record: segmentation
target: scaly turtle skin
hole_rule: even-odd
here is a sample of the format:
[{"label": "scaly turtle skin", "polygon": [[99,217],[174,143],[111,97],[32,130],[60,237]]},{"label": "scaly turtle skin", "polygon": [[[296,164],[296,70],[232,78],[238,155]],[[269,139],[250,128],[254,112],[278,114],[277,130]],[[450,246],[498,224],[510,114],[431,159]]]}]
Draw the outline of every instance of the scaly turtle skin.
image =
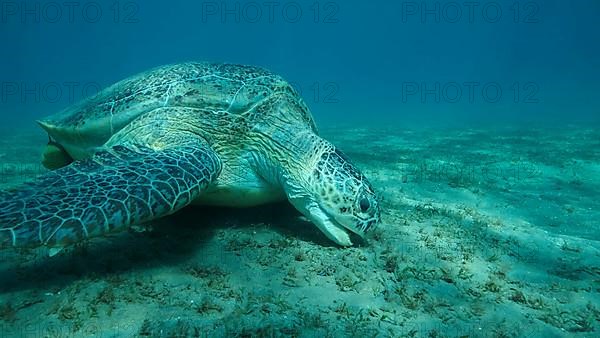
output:
[{"label": "scaly turtle skin", "polygon": [[192,203],[238,207],[251,206],[287,199],[333,241],[344,246],[352,245],[347,230],[362,236],[379,222],[380,214],[377,199],[369,182],[343,154],[330,143],[318,136],[314,121],[307,107],[294,89],[280,77],[261,68],[229,64],[185,63],[160,67],[122,81],[104,90],[94,97],[38,122],[52,137],[43,164],[54,170],[14,191],[0,194],[0,246],[46,246],[57,249],[72,243],[171,214]]}]

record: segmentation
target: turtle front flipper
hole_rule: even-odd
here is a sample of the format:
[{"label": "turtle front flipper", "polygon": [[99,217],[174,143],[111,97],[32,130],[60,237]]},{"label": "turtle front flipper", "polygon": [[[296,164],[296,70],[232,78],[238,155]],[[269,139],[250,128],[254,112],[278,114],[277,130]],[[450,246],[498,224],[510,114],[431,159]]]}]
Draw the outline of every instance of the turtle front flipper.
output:
[{"label": "turtle front flipper", "polygon": [[80,161],[42,176],[36,181],[24,185],[14,191],[0,194],[0,246],[33,247],[45,245],[51,248],[59,248],[86,238],[126,229],[130,225],[143,223],[175,212],[193,201],[221,172],[221,163],[218,157],[207,144],[194,141],[188,145],[179,145],[157,151],[147,147],[118,145],[99,152],[88,160]]}]

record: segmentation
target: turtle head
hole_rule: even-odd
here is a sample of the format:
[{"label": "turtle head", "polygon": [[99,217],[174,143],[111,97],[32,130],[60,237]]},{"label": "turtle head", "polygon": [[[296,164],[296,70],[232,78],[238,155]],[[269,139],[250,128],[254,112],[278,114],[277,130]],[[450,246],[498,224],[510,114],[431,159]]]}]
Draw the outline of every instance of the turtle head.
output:
[{"label": "turtle head", "polygon": [[352,232],[362,237],[380,222],[380,208],[374,190],[367,179],[342,152],[330,144],[317,154],[311,165],[306,170],[309,177],[303,181],[307,184],[304,188],[307,193],[300,199],[289,198],[291,202],[306,216],[324,232],[326,236],[338,244],[345,246],[352,245],[348,231]]}]

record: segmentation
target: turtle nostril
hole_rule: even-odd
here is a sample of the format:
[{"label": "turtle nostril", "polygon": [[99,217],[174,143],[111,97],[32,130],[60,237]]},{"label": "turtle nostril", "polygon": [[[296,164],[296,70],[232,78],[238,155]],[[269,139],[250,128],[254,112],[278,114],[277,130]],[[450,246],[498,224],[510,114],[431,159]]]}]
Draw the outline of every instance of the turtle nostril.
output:
[{"label": "turtle nostril", "polygon": [[370,207],[370,203],[369,203],[368,199],[364,198],[362,198],[359,203],[360,208],[362,212],[366,212]]}]

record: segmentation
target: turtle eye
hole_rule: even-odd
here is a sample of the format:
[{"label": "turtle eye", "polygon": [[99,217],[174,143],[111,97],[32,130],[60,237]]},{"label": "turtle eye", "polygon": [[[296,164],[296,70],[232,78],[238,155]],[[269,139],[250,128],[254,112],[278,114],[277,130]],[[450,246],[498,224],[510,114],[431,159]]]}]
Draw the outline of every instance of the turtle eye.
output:
[{"label": "turtle eye", "polygon": [[362,198],[359,203],[360,208],[362,212],[366,212],[370,208],[370,204],[368,199],[366,198]]}]

